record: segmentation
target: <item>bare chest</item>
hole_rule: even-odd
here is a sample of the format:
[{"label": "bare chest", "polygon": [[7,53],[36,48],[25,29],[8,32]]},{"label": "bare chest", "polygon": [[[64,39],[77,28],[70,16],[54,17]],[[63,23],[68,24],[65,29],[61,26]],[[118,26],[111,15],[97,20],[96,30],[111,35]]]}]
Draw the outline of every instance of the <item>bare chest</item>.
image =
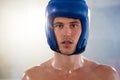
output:
[{"label": "bare chest", "polygon": [[44,73],[40,75],[34,75],[32,79],[30,80],[102,80],[100,79],[99,78],[95,73],[88,72],[78,73],[77,72],[73,73],[62,73],[56,72],[58,73],[45,73],[44,75]]}]

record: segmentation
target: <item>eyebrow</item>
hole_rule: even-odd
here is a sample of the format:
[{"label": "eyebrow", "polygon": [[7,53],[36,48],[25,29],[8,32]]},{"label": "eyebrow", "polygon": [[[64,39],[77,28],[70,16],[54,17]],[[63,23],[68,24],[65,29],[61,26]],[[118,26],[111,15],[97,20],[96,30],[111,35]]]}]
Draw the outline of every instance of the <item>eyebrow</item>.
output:
[{"label": "eyebrow", "polygon": [[69,23],[75,24],[75,23],[79,24],[81,22],[79,21],[73,21]]},{"label": "eyebrow", "polygon": [[52,23],[55,24],[61,24],[63,22],[54,22],[56,23]]},{"label": "eyebrow", "polygon": [[[78,21],[72,21],[68,23],[72,24],[80,24],[80,22]],[[60,24],[64,24],[61,22],[57,22],[53,23],[53,25]]]}]

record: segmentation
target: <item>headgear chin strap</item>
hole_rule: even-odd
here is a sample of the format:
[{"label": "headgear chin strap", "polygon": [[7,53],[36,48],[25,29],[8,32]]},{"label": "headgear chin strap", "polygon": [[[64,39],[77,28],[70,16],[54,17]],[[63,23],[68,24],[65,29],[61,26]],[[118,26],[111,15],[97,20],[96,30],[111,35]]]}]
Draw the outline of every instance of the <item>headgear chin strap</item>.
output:
[{"label": "headgear chin strap", "polygon": [[72,18],[76,18],[80,19],[80,20],[82,24],[82,32],[77,44],[75,52],[72,54],[70,55],[79,54],[85,51],[85,50],[87,43],[89,32],[89,10],[85,0],[50,0],[46,8],[46,32],[47,40],[49,45],[52,50],[57,52],[60,53],[62,53],[59,50],[56,39],[54,33],[52,26],[52,23],[55,17],[65,17]]}]

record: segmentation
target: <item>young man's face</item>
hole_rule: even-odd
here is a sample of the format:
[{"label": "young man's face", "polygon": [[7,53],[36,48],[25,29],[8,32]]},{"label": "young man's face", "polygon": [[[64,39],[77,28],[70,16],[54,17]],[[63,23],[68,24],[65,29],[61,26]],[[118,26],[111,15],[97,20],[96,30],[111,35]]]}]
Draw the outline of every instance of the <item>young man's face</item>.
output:
[{"label": "young man's face", "polygon": [[53,22],[53,26],[55,35],[59,49],[60,50],[62,54],[70,55],[71,54],[75,51],[77,43],[80,37],[82,30],[82,28],[81,23],[79,19],[70,18],[60,17],[56,17]]}]

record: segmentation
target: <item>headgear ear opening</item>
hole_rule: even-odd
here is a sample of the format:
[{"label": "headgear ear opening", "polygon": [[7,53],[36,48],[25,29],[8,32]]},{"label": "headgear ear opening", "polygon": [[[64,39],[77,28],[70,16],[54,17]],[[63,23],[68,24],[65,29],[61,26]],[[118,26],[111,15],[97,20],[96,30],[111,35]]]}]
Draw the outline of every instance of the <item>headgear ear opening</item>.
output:
[{"label": "headgear ear opening", "polygon": [[77,44],[76,49],[74,53],[72,55],[76,54],[80,54],[80,53],[84,52],[86,47],[89,34],[89,10],[85,0],[50,0],[46,8],[46,34],[47,40],[49,45],[52,50],[57,52],[60,53],[59,49],[58,48],[54,33],[52,26],[52,21],[53,21],[55,17],[63,17],[76,18],[80,19],[82,24],[82,32]]}]

